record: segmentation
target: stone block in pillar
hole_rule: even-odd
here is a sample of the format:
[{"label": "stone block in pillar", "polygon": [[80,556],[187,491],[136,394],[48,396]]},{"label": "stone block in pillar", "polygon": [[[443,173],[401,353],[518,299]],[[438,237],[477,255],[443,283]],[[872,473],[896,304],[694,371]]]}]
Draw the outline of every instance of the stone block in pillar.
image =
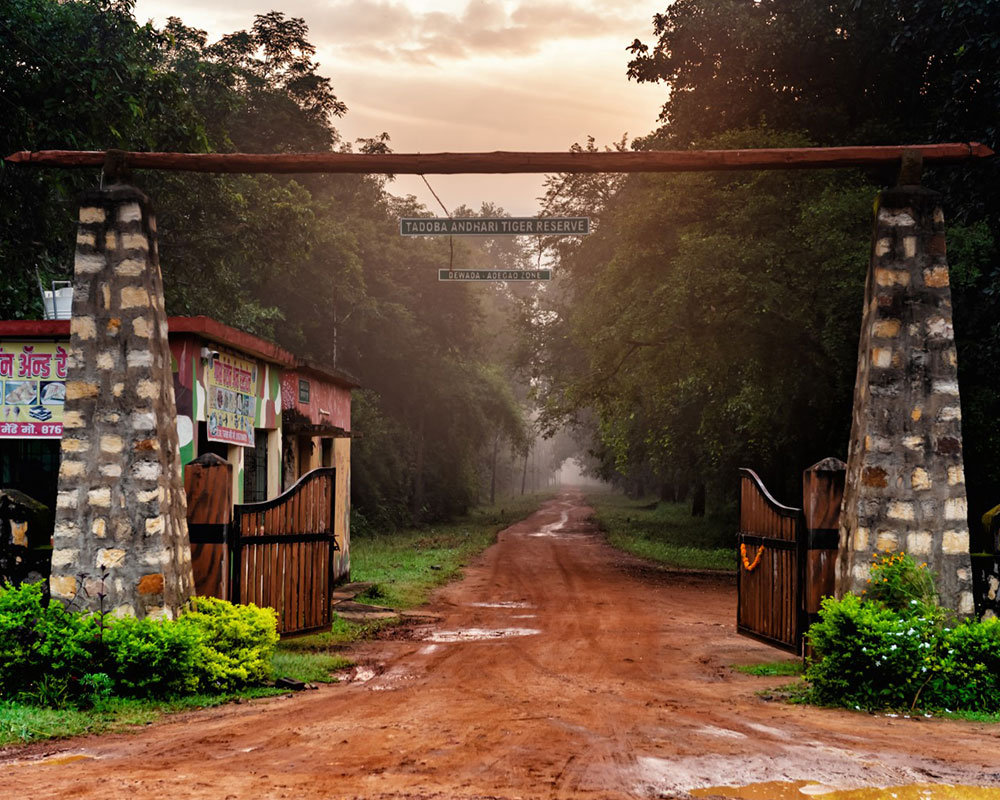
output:
[{"label": "stone block in pillar", "polygon": [[941,604],[965,614],[973,613],[973,601],[961,431],[961,416],[943,214],[937,193],[917,186],[905,186],[883,192],[878,199],[862,324],[837,569],[837,594],[864,591],[873,557],[880,551],[905,551],[935,572]]},{"label": "stone block in pillar", "polygon": [[54,597],[76,601],[77,608],[96,610],[103,604],[104,610],[121,615],[173,617],[192,592],[193,584],[178,440],[171,364],[154,218],[147,198],[134,187],[116,185],[84,194],[81,204],[76,249],[70,348],[50,587]]}]

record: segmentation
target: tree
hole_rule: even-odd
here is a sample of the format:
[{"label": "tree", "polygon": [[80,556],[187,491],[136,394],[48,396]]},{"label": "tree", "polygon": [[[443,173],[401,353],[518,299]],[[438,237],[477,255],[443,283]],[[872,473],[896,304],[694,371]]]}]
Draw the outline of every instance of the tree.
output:
[{"label": "tree", "polygon": [[[816,144],[845,145],[939,141],[980,141],[999,149],[997,110],[1000,105],[1000,76],[995,57],[1000,48],[1000,1],[933,0],[840,0],[819,4],[801,0],[678,0],[654,18],[653,43],[632,42],[628,76],[634,80],[664,83],[669,92],[660,119],[662,128],[639,144],[646,147],[692,147],[721,132],[766,123],[771,129],[803,133]],[[978,515],[996,503],[1000,469],[995,455],[1000,447],[1000,398],[993,388],[1000,351],[1000,290],[1000,195],[994,190],[1000,179],[1000,158],[968,165],[928,170],[923,183],[943,192],[948,231],[961,387],[966,411],[963,422],[972,529],[979,528]],[[897,179],[893,169],[870,174],[875,184],[891,184]]]}]

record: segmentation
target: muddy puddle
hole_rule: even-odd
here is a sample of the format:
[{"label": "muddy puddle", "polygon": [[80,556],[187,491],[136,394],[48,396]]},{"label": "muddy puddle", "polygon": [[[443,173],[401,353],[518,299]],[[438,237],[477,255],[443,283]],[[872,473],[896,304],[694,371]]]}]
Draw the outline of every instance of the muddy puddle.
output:
[{"label": "muddy puddle", "polygon": [[533,607],[530,603],[523,601],[498,601],[494,602],[475,602],[468,604],[473,607],[486,608],[511,609],[524,609]]},{"label": "muddy puddle", "polygon": [[43,766],[64,765],[89,760],[96,759],[93,755],[77,753],[79,754],[61,754],[34,760],[16,761],[11,763],[10,766]]},{"label": "muddy puddle", "polygon": [[1000,788],[939,784],[915,784],[899,786],[841,789],[810,781],[766,782],[737,787],[731,786],[708,787],[688,791],[691,796],[701,798],[724,798],[728,800],[807,800],[811,798],[821,798],[825,800],[1000,800]]},{"label": "muddy puddle", "polygon": [[427,641],[442,643],[449,643],[483,641],[489,641],[515,637],[529,636],[540,634],[540,630],[529,628],[512,627],[495,629],[479,628],[471,628],[455,630],[434,632],[427,637]]}]

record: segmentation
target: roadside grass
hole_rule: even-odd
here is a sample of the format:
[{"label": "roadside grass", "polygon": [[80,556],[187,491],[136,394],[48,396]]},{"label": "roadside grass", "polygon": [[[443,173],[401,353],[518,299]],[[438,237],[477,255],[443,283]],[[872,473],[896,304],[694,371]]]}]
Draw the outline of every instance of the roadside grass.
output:
[{"label": "roadside grass", "polygon": [[735,524],[725,514],[691,517],[689,504],[630,499],[618,493],[596,492],[587,495],[587,501],[594,509],[593,518],[607,535],[607,540],[612,546],[646,559],[679,568],[716,570],[734,572],[736,567]]},{"label": "roadside grass", "polygon": [[754,676],[800,676],[803,672],[803,665],[801,660],[787,661],[788,660],[742,665],[733,665],[732,667],[735,671]]},{"label": "roadside grass", "polygon": [[375,587],[357,600],[400,609],[408,609],[425,603],[434,589],[455,579],[469,560],[493,543],[498,532],[532,513],[554,493],[548,492],[508,498],[493,506],[481,506],[457,521],[381,534],[366,534],[351,538],[351,578],[355,581],[375,583]]},{"label": "roadside grass", "polygon": [[353,666],[353,662],[349,659],[336,655],[330,655],[308,651],[291,651],[286,649],[275,653],[273,663],[277,677],[288,677],[308,683],[327,683],[336,682],[336,678],[331,673]]},{"label": "roadside grass", "polygon": [[943,711],[936,715],[945,718],[973,722],[991,724],[996,724],[1000,723],[1000,713],[993,713],[974,711]]},{"label": "roadside grass", "polygon": [[[494,506],[480,507],[456,522],[352,538],[352,579],[377,584],[359,600],[405,609],[424,603],[433,589],[457,577],[467,561],[490,545],[501,530],[533,513],[553,492],[507,499]],[[99,699],[90,709],[50,708],[0,700],[0,747],[27,742],[109,732],[118,732],[155,722],[164,715],[287,693],[286,689],[264,686],[226,694],[184,696],[165,700]],[[354,664],[339,652],[352,642],[374,637],[379,631],[396,623],[391,619],[362,624],[353,623],[336,616],[329,631],[282,639],[273,657],[274,679],[286,677],[309,683],[336,682],[333,674]]]},{"label": "roadside grass", "polygon": [[[258,698],[286,694],[288,689],[269,686],[261,686],[222,694],[196,694],[161,700],[145,700],[121,698],[99,698],[91,708],[51,708],[10,701],[0,701],[0,747],[40,740],[67,738],[80,735],[122,731],[132,727],[150,724],[166,714],[211,707]],[[344,657],[326,652],[321,648],[304,647],[295,639],[291,647],[285,640],[279,643],[272,660],[275,679],[286,677],[309,683],[326,683],[337,681],[331,673],[350,667],[354,663]]]},{"label": "roadside grass", "polygon": [[65,708],[57,709],[28,705],[11,701],[0,701],[0,747],[47,739],[59,739],[88,734],[123,731],[135,726],[151,724],[165,714],[212,707],[231,702],[286,693],[287,691],[269,687],[258,687],[241,692],[213,695],[192,695],[166,700],[140,700],[116,698],[100,700],[90,709]]},{"label": "roadside grass", "polygon": [[[287,653],[334,654],[353,642],[373,638],[383,629],[398,623],[397,619],[378,620],[366,623],[357,623],[346,620],[335,614],[330,630],[283,639],[279,647]],[[369,600],[371,597],[359,597],[360,600]]]},{"label": "roadside grass", "polygon": [[798,680],[767,689],[758,690],[755,695],[766,701],[778,701],[797,705],[810,704],[810,687],[801,676]]}]

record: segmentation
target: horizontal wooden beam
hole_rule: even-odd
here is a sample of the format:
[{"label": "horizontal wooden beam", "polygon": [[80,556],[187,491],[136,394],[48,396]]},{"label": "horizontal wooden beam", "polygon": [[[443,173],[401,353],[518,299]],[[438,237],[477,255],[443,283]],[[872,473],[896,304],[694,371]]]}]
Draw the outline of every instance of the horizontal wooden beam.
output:
[{"label": "horizontal wooden beam", "polygon": [[[112,152],[115,168],[171,170],[216,173],[369,173],[396,174],[670,172],[728,170],[804,169],[858,167],[899,163],[905,150],[918,151],[925,164],[955,162],[994,155],[990,148],[977,142],[895,146],[790,148],[738,150],[646,151],[628,152],[506,152],[354,154],[350,153],[284,153],[280,154]],[[51,167],[103,167],[109,154],[104,151],[46,151],[21,151],[5,158],[9,163]]]}]

